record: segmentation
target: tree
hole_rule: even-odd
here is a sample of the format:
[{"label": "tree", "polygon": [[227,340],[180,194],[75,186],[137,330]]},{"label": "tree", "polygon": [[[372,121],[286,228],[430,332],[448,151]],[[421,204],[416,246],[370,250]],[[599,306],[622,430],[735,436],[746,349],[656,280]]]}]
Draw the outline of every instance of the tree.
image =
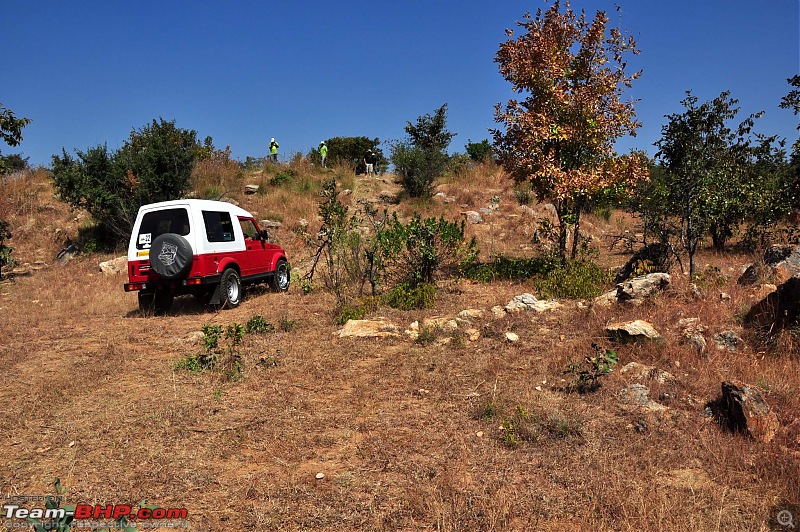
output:
[{"label": "tree", "polygon": [[[351,165],[357,174],[366,172],[364,158],[370,148],[375,153],[378,167],[385,168],[387,161],[382,151],[379,147],[381,143],[378,138],[371,139],[362,135],[361,137],[333,137],[325,141],[328,148],[328,153],[327,162],[328,166],[345,163]],[[321,161],[319,151],[315,149],[310,152],[309,156],[312,162],[320,165]]]},{"label": "tree", "polygon": [[449,160],[447,149],[452,139],[456,134],[446,130],[446,114],[447,104],[445,103],[432,114],[427,114],[418,118],[415,125],[408,121],[405,130],[408,136],[407,140],[394,143],[391,148],[392,152],[391,160],[402,180],[402,186],[411,197],[422,197],[431,195],[434,180],[443,174]]},{"label": "tree", "polygon": [[[800,208],[800,138],[793,145],[791,157],[791,170],[790,189],[793,195],[792,208]],[[800,114],[800,75],[796,75],[786,81],[794,88],[785,96],[781,100],[780,107],[792,110],[794,115]],[[796,128],[800,131],[800,122]]]},{"label": "tree", "polygon": [[473,142],[469,141],[465,146],[466,153],[473,162],[484,162],[490,160],[493,152],[493,149],[487,138],[479,142]]},{"label": "tree", "polygon": [[[581,210],[588,198],[605,188],[620,185],[630,186],[647,175],[647,161],[639,154],[617,156],[613,148],[615,140],[627,134],[634,135],[638,126],[632,101],[621,102],[621,94],[641,73],[626,74],[625,55],[638,53],[633,38],[624,36],[618,28],[607,29],[609,19],[604,11],[599,11],[591,22],[583,13],[576,16],[567,0],[563,14],[560,1],[556,1],[545,13],[540,8],[534,18],[528,12],[518,24],[526,33],[502,43],[495,59],[502,76],[511,83],[514,93],[526,95],[522,102],[515,99],[495,106],[495,121],[504,125],[506,130],[492,130],[495,148],[504,167],[517,181],[530,181],[540,199],[554,202],[559,222],[559,253],[566,258],[568,225],[573,225],[572,258],[576,255],[579,236]],[[513,30],[506,30],[507,35],[513,36]]]},{"label": "tree", "polygon": [[667,115],[668,123],[662,127],[662,138],[654,144],[660,149],[656,155],[665,167],[666,204],[661,208],[678,213],[680,220],[680,232],[681,244],[688,254],[690,276],[695,274],[694,256],[700,241],[707,232],[711,232],[715,247],[721,248],[748,212],[756,183],[750,179],[755,174],[747,169],[754,152],[749,136],[754,120],[760,115],[751,115],[733,131],[725,123],[735,117],[739,109],[734,106],[738,101],[729,97],[730,93],[726,91],[712,101],[698,105],[698,99],[688,91],[687,96],[681,103],[686,109],[683,114]]},{"label": "tree", "polygon": [[7,266],[14,266],[14,261],[11,255],[13,248],[7,245],[6,243],[12,236],[10,231],[8,222],[0,219],[0,280],[2,277],[2,267]]},{"label": "tree", "polygon": [[197,139],[195,131],[176,128],[174,121],[159,120],[137,130],[132,130],[128,139],[118,151],[110,152],[106,145],[100,145],[83,152],[76,150],[75,158],[62,149],[62,156],[54,155],[52,159],[52,171],[55,188],[61,197],[73,206],[86,209],[96,220],[108,228],[117,241],[124,241],[129,236],[139,207],[145,204],[181,198],[188,190],[195,158],[205,150]]},{"label": "tree", "polygon": [[[0,139],[9,146],[17,146],[22,140],[22,129],[30,123],[30,119],[26,118],[17,118],[11,110],[6,108],[0,102]],[[9,161],[9,157],[4,157],[0,154],[0,174],[7,172],[7,164],[15,161]]]}]

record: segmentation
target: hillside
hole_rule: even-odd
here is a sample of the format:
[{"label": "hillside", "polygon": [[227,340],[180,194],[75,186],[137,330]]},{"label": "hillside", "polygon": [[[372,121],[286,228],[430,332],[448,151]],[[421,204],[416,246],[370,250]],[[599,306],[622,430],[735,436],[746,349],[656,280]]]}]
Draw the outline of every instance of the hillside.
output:
[{"label": "hillside", "polygon": [[[334,296],[319,284],[306,295],[296,281],[284,295],[252,288],[237,309],[215,312],[183,297],[166,317],[141,315],[134,295],[123,293],[124,273],[102,274],[97,265],[123,252],[83,253],[63,262],[55,260],[66,239],[84,239],[92,221],[55,198],[45,171],[40,170],[0,181],[1,218],[9,220],[17,266],[0,285],[0,358],[6,378],[0,394],[5,413],[0,424],[0,485],[5,496],[53,494],[53,479],[60,478],[69,504],[154,504],[163,508],[187,508],[190,530],[765,530],[775,526],[778,510],[800,511],[800,362],[797,343],[788,333],[771,346],[742,327],[742,316],[775,287],[737,285],[737,278],[754,257],[746,253],[699,251],[699,295],[675,266],[669,288],[635,306],[563,299],[553,311],[492,312],[535,288],[531,282],[441,280],[433,309],[406,311],[381,306],[366,316],[396,325],[398,334],[375,338],[339,338]],[[484,261],[495,255],[527,258],[535,252],[534,235],[547,206],[520,204],[521,196],[499,168],[477,167],[445,179],[432,200],[395,200],[400,188],[389,174],[370,179],[334,169],[348,206],[368,198],[405,218],[417,211],[458,221],[468,210],[482,213],[482,223],[466,225],[467,235],[476,237]],[[318,228],[317,195],[324,174],[303,166],[284,184],[269,184],[274,175],[260,171],[214,183],[197,177],[197,193],[213,186],[259,218],[277,222],[271,237],[285,248],[297,275],[308,271]],[[708,413],[707,404],[719,398],[724,380],[756,386],[780,421],[780,428],[768,443],[725,429]],[[244,324],[259,315],[275,326],[274,332],[245,334],[241,347],[243,378],[227,379],[219,372],[193,373],[175,366],[202,348],[202,325]],[[632,253],[610,245],[614,235],[639,231],[632,216],[615,210],[607,217],[588,213],[585,227],[603,267],[617,270]],[[616,351],[620,360],[594,393],[571,392],[568,366],[596,353],[593,344]],[[651,323],[664,338],[655,342],[617,343],[604,332],[608,324],[639,319]],[[707,348],[701,353],[685,336],[686,318],[697,318]],[[716,347],[713,336],[730,330],[743,341],[730,349]],[[427,318],[443,324],[469,309],[455,329],[423,327]],[[647,388],[646,401],[629,400],[636,383]],[[405,331],[417,320],[425,333],[415,341]],[[244,184],[259,184],[257,194],[244,195]]]}]

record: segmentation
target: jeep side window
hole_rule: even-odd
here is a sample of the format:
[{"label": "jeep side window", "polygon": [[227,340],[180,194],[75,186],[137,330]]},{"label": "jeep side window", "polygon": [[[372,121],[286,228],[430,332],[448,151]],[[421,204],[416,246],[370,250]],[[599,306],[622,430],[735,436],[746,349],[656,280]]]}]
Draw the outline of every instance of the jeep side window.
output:
[{"label": "jeep side window", "polygon": [[256,240],[260,239],[259,233],[252,219],[241,219],[240,217],[239,221],[245,238]]},{"label": "jeep side window", "polygon": [[232,222],[228,212],[214,211],[202,211],[206,232],[207,242],[231,242],[235,240]]},{"label": "jeep side window", "polygon": [[184,236],[188,235],[190,231],[190,224],[187,210],[184,208],[173,208],[148,212],[143,216],[136,242],[137,249],[148,249],[155,238],[166,233],[174,233]]}]

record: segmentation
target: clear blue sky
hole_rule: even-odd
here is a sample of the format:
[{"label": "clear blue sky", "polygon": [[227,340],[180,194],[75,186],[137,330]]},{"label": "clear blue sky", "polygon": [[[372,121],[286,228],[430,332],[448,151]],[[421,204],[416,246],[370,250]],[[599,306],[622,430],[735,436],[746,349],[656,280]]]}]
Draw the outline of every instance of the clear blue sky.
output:
[{"label": "clear blue sky", "polygon": [[[3,79],[0,85],[0,104],[31,120],[19,148],[0,147],[3,153],[22,153],[33,164],[49,165],[52,154],[104,144],[117,150],[133,128],[141,128],[155,118],[175,119],[177,127],[196,130],[200,139],[210,135],[219,149],[229,145],[235,158],[265,155],[270,136],[280,143],[282,157],[316,148],[320,140],[335,136],[366,136],[384,141],[403,138],[405,124],[448,103],[448,130],[457,133],[450,151],[464,151],[465,143],[490,138],[487,128],[495,127],[492,106],[513,96],[493,60],[506,28],[546,3],[540,0],[380,1],[228,2],[199,0],[83,1],[0,0],[0,37]],[[755,130],[788,138],[791,144],[797,137],[797,117],[777,105],[790,88],[785,79],[800,72],[798,32],[800,21],[798,0],[616,0],[623,7],[618,14],[612,1],[573,1],[573,9],[607,10],[614,24],[626,29],[636,37],[641,52],[630,65],[645,72],[626,96],[641,99],[636,108],[643,125],[636,138],[620,140],[618,150],[637,148],[653,153],[666,114],[681,112],[680,102],[688,88],[704,102],[729,89],[741,105],[740,120],[753,112],[766,111]]]}]

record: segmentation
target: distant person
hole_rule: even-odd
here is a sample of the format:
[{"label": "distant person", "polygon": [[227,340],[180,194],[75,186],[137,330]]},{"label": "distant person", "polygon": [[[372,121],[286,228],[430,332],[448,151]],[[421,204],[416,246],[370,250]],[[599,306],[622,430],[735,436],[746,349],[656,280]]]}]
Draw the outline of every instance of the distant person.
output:
[{"label": "distant person", "polygon": [[276,138],[271,138],[271,141],[269,145],[270,157],[271,162],[277,163],[278,159],[278,150],[279,146],[275,139]]},{"label": "distant person", "polygon": [[323,140],[320,144],[319,149],[323,169],[324,168],[326,168],[326,160],[327,156],[328,148],[325,142]]},{"label": "distant person", "polygon": [[364,161],[366,168],[366,172],[368,176],[375,176],[375,164],[377,159],[375,155],[371,149],[369,149],[366,156],[365,155]]}]

